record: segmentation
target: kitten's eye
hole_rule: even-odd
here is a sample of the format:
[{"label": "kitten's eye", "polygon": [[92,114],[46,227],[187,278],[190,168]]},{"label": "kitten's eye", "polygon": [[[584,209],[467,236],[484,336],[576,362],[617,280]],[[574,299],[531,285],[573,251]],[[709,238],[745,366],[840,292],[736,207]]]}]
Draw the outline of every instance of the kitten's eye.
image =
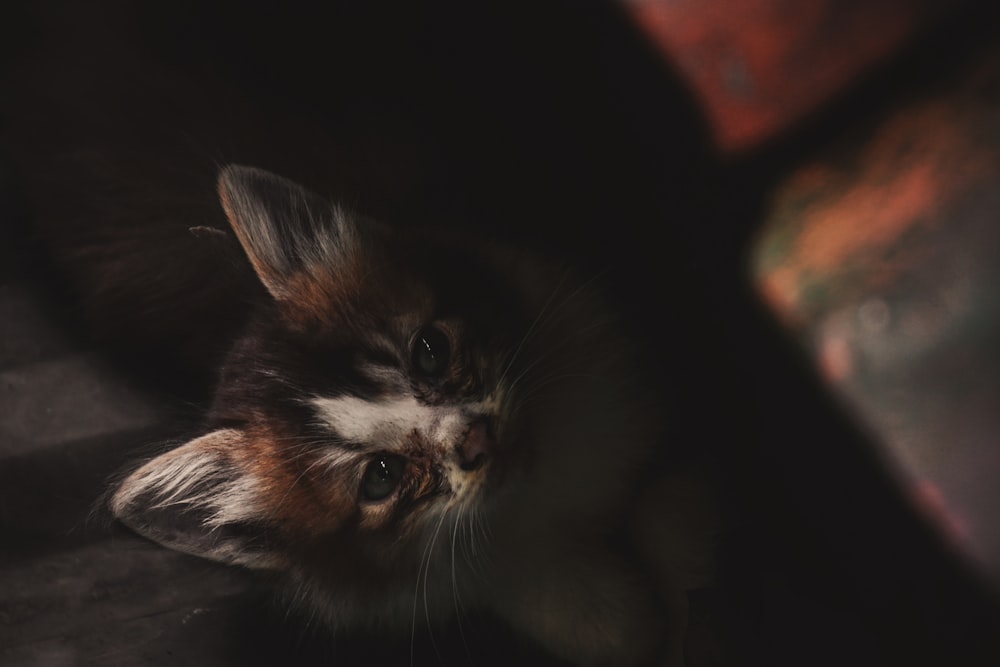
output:
[{"label": "kitten's eye", "polygon": [[370,462],[364,474],[362,492],[365,499],[371,501],[383,500],[393,493],[401,480],[405,467],[405,461],[402,457],[390,455],[378,455]]},{"label": "kitten's eye", "polygon": [[446,335],[439,329],[430,326],[422,329],[418,332],[414,340],[412,354],[413,367],[420,375],[430,378],[440,377],[448,368],[450,349],[449,341]]}]

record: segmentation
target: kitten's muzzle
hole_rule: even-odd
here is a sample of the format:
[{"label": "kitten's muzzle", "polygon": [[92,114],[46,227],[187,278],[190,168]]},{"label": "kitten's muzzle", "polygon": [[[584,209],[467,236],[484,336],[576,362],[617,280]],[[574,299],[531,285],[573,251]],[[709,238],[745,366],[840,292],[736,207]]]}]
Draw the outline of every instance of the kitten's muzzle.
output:
[{"label": "kitten's muzzle", "polygon": [[478,469],[484,465],[496,449],[496,440],[491,426],[488,420],[480,419],[472,424],[458,445],[458,453],[460,461],[460,466],[463,470],[470,471]]}]

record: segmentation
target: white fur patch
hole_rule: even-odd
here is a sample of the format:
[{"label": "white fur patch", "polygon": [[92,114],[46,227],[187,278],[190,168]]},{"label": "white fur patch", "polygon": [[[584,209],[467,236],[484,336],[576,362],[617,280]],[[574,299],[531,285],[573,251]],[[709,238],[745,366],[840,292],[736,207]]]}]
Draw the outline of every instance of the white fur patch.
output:
[{"label": "white fur patch", "polygon": [[352,396],[341,396],[333,398],[314,398],[312,402],[321,420],[342,438],[362,444],[377,440],[381,443],[397,442],[407,435],[415,431],[432,442],[450,444],[456,442],[473,416],[481,413],[481,406],[477,404],[468,404],[462,407],[452,406],[427,406],[411,396],[371,401]]}]

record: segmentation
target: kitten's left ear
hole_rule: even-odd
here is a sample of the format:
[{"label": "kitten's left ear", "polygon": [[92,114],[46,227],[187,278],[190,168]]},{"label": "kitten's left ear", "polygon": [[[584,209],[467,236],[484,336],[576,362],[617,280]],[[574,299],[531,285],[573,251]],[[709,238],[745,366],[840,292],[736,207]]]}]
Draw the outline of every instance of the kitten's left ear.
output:
[{"label": "kitten's left ear", "polygon": [[274,531],[268,527],[268,512],[261,502],[261,484],[251,471],[238,463],[236,453],[247,447],[247,434],[237,429],[220,429],[195,439],[150,461],[134,472],[118,487],[109,504],[114,516],[136,532],[168,548],[208,559],[260,569],[282,569],[286,564],[284,555],[276,548]]},{"label": "kitten's left ear", "polygon": [[358,222],[354,217],[324,198],[287,179],[257,168],[237,165],[223,167],[218,179],[218,193],[227,217],[259,278],[274,298],[280,301],[293,299],[301,285],[301,278],[313,279],[317,282],[335,280],[358,263],[360,252]]}]

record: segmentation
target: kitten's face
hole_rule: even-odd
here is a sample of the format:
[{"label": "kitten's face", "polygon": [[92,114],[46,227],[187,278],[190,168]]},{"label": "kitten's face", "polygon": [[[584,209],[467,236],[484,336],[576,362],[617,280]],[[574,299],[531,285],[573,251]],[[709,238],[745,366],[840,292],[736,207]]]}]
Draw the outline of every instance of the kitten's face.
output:
[{"label": "kitten's face", "polygon": [[251,448],[262,488],[279,490],[265,495],[268,511],[296,543],[339,532],[351,533],[355,541],[369,535],[404,544],[444,513],[487,503],[490,488],[514,462],[518,452],[511,445],[517,426],[509,389],[518,367],[512,351],[528,324],[482,266],[452,249],[417,238],[397,247],[387,239],[380,239],[381,256],[364,263],[365,273],[346,295],[335,289],[315,294],[303,313],[303,303],[268,308],[232,353],[215,403],[214,418],[218,423],[256,431]]},{"label": "kitten's face", "polygon": [[556,347],[531,333],[540,310],[553,287],[524,277],[502,255],[428,237],[391,235],[377,226],[356,221],[293,184],[256,170],[230,167],[220,179],[220,193],[230,221],[269,296],[246,333],[233,347],[220,379],[207,434],[147,463],[124,482],[111,501],[115,514],[139,532],[173,548],[222,561],[257,567],[298,570],[326,578],[348,571],[353,579],[385,580],[391,572],[410,582],[425,543],[449,516],[486,509],[532,459],[530,418],[522,389],[536,373],[551,372],[536,346]]}]

